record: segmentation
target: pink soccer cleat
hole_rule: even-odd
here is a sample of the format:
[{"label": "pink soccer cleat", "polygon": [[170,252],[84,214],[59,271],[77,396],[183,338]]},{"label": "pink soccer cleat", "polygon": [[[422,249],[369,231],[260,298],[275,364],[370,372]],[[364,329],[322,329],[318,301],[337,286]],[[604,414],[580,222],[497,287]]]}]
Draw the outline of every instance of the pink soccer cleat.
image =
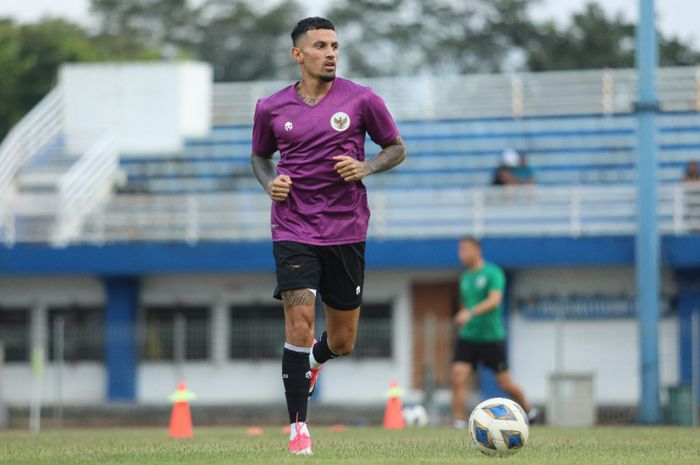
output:
[{"label": "pink soccer cleat", "polygon": [[295,430],[295,433],[293,437],[289,442],[289,452],[294,455],[312,455],[312,442],[305,422],[296,422],[294,426]]}]

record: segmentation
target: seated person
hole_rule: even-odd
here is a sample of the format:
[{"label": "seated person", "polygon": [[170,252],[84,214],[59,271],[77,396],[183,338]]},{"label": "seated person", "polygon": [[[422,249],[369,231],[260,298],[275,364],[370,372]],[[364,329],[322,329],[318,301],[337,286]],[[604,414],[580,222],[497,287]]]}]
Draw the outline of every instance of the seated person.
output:
[{"label": "seated person", "polygon": [[491,184],[495,186],[512,185],[519,184],[516,178],[513,174],[510,168],[504,164],[500,164],[495,170]]},{"label": "seated person", "polygon": [[528,164],[526,155],[523,153],[519,153],[519,161],[518,165],[511,169],[514,176],[519,184],[535,184],[535,176],[534,171],[530,165]]},{"label": "seated person", "polygon": [[684,176],[684,182],[700,182],[700,167],[697,161],[690,161],[687,166]]}]

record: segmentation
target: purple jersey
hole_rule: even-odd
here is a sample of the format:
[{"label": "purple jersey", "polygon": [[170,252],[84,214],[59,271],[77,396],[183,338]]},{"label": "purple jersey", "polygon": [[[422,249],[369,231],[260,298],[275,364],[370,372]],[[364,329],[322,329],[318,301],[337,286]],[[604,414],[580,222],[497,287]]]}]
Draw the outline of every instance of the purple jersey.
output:
[{"label": "purple jersey", "polygon": [[347,155],[359,160],[365,160],[365,137],[367,133],[377,145],[385,145],[395,140],[400,133],[382,99],[370,89],[345,79],[336,78],[326,96],[314,106],[303,103],[292,84],[267,98],[259,100],[255,111],[252,142],[252,153],[263,156],[270,156],[279,149],[281,156],[277,168],[278,173],[288,175],[292,180],[290,194],[284,202],[272,202],[271,227],[273,241],[292,241],[315,245],[334,245],[360,242],[366,239],[370,214],[365,185],[361,182],[345,182],[335,170],[333,156]]}]

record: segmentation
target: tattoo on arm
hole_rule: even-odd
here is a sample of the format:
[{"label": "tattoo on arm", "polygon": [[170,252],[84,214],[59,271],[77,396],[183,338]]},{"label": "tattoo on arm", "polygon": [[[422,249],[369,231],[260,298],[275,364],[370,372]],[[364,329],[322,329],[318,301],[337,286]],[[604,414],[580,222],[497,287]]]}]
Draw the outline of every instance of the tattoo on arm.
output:
[{"label": "tattoo on arm", "polygon": [[266,190],[269,182],[274,179],[277,175],[275,164],[272,157],[260,156],[256,154],[251,154],[251,164],[252,170],[258,181]]},{"label": "tattoo on arm", "polygon": [[282,300],[285,308],[287,309],[299,306],[313,306],[315,302],[316,298],[314,294],[308,289],[296,289],[282,292]]},{"label": "tattoo on arm", "polygon": [[382,147],[382,151],[375,157],[366,161],[366,163],[370,170],[370,174],[378,173],[392,169],[403,161],[406,157],[406,148],[400,135],[396,139],[389,144]]}]

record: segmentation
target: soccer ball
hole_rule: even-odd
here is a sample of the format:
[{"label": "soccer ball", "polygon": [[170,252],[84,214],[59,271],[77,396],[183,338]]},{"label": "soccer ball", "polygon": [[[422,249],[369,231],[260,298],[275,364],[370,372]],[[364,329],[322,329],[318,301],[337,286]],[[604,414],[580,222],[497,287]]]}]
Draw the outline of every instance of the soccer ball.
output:
[{"label": "soccer ball", "polygon": [[402,412],[406,425],[410,427],[423,427],[428,425],[429,420],[427,412],[425,408],[421,405],[405,406]]},{"label": "soccer ball", "polygon": [[528,440],[529,432],[529,424],[527,415],[524,411],[516,402],[503,398],[492,398],[479,403],[471,414],[468,423],[468,430],[471,442],[482,452],[489,455],[511,455],[522,449]]}]

